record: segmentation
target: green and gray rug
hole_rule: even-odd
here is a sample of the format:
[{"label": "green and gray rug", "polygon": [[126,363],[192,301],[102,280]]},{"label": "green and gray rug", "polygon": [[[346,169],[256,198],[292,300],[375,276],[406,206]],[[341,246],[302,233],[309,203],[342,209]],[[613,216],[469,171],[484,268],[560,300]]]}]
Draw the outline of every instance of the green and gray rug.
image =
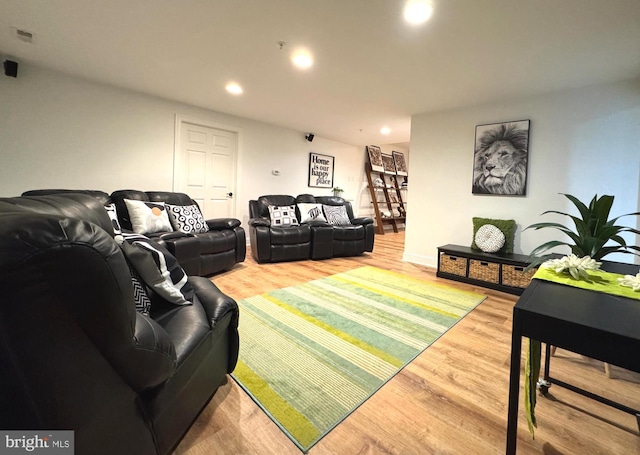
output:
[{"label": "green and gray rug", "polygon": [[484,300],[485,296],[423,281],[373,267],[366,266],[299,285],[277,290],[240,301],[240,351],[238,364],[232,376],[237,382],[292,440],[304,453],[412,360],[475,307]]}]

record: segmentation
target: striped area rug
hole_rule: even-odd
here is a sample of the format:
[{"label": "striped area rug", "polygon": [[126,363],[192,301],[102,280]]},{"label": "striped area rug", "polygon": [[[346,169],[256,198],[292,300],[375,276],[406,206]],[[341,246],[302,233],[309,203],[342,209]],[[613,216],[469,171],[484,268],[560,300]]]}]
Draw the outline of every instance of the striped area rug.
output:
[{"label": "striped area rug", "polygon": [[373,267],[365,266],[350,271],[245,299],[240,301],[240,351],[238,364],[233,374],[234,379],[292,440],[304,453],[453,325],[484,300],[485,296],[423,281]]}]

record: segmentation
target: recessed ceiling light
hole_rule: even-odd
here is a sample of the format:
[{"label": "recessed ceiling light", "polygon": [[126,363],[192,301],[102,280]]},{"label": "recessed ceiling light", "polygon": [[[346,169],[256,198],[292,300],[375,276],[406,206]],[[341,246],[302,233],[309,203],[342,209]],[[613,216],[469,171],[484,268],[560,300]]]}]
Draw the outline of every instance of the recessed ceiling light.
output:
[{"label": "recessed ceiling light", "polygon": [[235,82],[229,82],[225,87],[227,92],[234,95],[239,95],[243,93],[243,90],[241,86]]},{"label": "recessed ceiling light", "polygon": [[298,50],[292,54],[292,61],[294,65],[300,69],[306,69],[310,68],[313,64],[313,59],[311,55],[308,51],[304,50]]},{"label": "recessed ceiling light", "polygon": [[382,127],[380,131],[383,135],[387,135],[390,134],[391,130],[389,127],[385,126],[383,127]]},{"label": "recessed ceiling light", "polygon": [[433,12],[433,8],[432,4],[428,1],[424,0],[408,0],[405,5],[404,12],[404,17],[407,22],[413,25],[418,25],[423,23],[427,21],[431,16]]}]

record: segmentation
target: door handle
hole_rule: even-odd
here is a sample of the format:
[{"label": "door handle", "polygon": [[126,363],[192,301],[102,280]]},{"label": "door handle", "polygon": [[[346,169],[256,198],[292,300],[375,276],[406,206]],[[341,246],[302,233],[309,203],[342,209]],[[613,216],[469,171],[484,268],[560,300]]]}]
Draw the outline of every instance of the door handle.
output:
[{"label": "door handle", "polygon": [[227,197],[230,198],[234,197],[233,196],[233,194],[234,193],[231,192],[227,193]]}]

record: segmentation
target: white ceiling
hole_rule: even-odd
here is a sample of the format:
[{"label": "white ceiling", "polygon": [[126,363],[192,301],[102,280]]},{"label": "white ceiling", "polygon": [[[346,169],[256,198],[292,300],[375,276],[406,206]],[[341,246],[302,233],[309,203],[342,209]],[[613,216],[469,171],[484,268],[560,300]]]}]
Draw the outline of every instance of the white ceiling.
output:
[{"label": "white ceiling", "polygon": [[[1,0],[0,5],[0,55],[20,62],[49,68],[77,76],[231,114],[315,134],[321,137],[355,145],[409,142],[411,115],[484,103],[640,76],[640,0],[433,0],[435,9],[432,19],[421,27],[409,27],[402,21],[402,0]],[[288,58],[291,50],[304,45],[314,54],[315,65],[305,73],[293,68]],[[235,98],[223,90],[230,79],[239,82],[246,92]],[[29,30],[35,37],[31,45],[17,39],[11,27]],[[385,124],[393,130],[387,137],[378,132]],[[280,51],[276,41],[288,43]]]}]

